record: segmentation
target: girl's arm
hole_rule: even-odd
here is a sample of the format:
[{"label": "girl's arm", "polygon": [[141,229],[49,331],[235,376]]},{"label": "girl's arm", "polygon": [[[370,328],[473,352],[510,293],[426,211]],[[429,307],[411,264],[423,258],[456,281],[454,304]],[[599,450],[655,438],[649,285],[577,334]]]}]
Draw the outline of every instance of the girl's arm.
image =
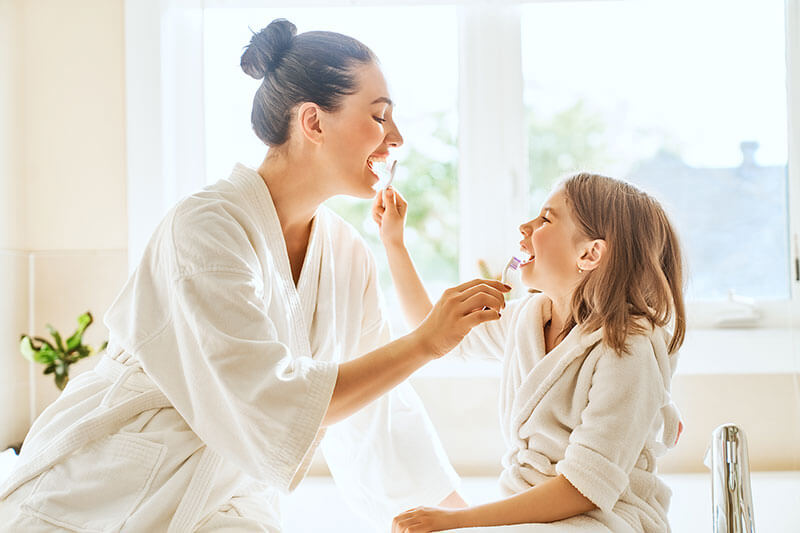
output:
[{"label": "girl's arm", "polygon": [[416,270],[412,260],[404,243],[403,232],[408,205],[404,198],[391,187],[378,192],[372,207],[373,218],[378,225],[380,237],[385,248],[392,278],[400,301],[407,324],[412,328],[417,327],[425,318],[432,308],[432,303]]},{"label": "girl's arm", "polygon": [[435,508],[417,508],[398,515],[393,522],[393,533],[424,533],[464,527],[483,527],[529,523],[546,523],[564,519],[594,510],[596,506],[576,489],[562,474],[525,491],[501,500],[477,506],[454,510]]}]

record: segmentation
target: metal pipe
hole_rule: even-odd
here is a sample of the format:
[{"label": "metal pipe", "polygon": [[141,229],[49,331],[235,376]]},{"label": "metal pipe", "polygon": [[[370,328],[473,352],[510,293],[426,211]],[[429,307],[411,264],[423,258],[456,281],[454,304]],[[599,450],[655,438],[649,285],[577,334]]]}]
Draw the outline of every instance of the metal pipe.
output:
[{"label": "metal pipe", "polygon": [[747,441],[743,431],[735,424],[726,424],[714,429],[705,464],[711,469],[712,509],[714,533],[755,533]]}]

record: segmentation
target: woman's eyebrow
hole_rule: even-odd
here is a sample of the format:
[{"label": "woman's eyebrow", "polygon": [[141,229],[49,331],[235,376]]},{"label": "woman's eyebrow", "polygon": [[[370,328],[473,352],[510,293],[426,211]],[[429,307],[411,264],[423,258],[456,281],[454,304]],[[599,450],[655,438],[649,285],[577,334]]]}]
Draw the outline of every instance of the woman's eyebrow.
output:
[{"label": "woman's eyebrow", "polygon": [[369,104],[371,105],[379,103],[385,103],[389,105],[389,106],[393,106],[393,102],[390,98],[386,97],[380,97]]},{"label": "woman's eyebrow", "polygon": [[542,208],[542,212],[546,214],[549,212],[550,215],[553,216],[557,216],[557,212],[551,207],[547,206],[545,206]]}]

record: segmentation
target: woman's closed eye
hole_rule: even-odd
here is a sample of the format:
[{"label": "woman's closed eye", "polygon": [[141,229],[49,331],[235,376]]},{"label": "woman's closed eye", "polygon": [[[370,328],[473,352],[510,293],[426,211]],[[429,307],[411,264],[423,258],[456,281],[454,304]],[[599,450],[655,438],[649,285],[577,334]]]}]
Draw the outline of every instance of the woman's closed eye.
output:
[{"label": "woman's closed eye", "polygon": [[386,121],[386,119],[381,117],[375,117],[374,115],[373,119],[380,124],[384,124]]}]

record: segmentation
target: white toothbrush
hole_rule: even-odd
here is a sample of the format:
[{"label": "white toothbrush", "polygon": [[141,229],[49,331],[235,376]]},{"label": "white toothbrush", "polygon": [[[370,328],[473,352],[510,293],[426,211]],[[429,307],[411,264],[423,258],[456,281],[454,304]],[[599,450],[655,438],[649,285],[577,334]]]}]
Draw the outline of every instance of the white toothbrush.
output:
[{"label": "white toothbrush", "polygon": [[383,188],[386,189],[390,186],[394,178],[396,171],[398,161],[395,159],[392,163],[390,168],[389,171],[389,178],[386,184]]},{"label": "white toothbrush", "polygon": [[501,280],[502,283],[508,285],[507,279],[510,270],[517,270],[521,264],[521,260],[514,256],[512,256],[503,270]]}]

